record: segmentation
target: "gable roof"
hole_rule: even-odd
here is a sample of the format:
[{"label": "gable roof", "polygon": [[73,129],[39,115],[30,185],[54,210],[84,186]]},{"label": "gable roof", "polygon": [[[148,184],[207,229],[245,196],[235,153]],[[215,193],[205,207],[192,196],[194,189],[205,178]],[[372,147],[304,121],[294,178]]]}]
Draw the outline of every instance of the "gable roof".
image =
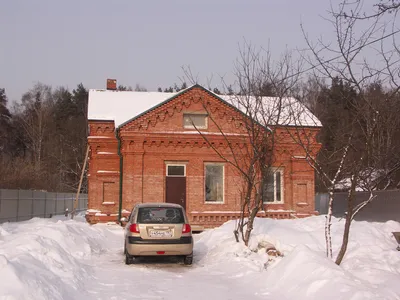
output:
[{"label": "gable roof", "polygon": [[102,90],[90,89],[89,91],[88,108],[88,120],[109,120],[115,122],[115,127],[118,127],[125,122],[135,116],[137,116],[147,111],[178,93],[147,92],[125,91]]},{"label": "gable roof", "polygon": [[[203,87],[197,84],[181,91],[173,93],[157,92],[116,91],[91,89],[89,90],[88,117],[89,120],[105,120],[114,121],[116,128],[121,127],[126,124],[158,107],[174,99],[178,96],[196,87],[205,91],[225,104],[246,114],[245,107],[238,105],[233,105],[238,96],[218,95]],[[281,125],[293,126],[297,125],[314,127],[318,127],[322,126],[319,120],[302,104],[294,98],[285,98],[279,103],[282,103],[282,110],[278,123]],[[263,97],[263,106],[257,110],[262,111],[273,111],[276,107],[276,100],[279,98],[271,97]]]}]

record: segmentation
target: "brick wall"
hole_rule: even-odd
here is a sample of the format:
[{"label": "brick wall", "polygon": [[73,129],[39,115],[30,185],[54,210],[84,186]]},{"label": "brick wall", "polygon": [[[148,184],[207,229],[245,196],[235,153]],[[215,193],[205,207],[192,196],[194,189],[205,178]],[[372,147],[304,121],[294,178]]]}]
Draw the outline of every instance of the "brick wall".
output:
[{"label": "brick wall", "polygon": [[[183,112],[205,112],[205,104],[210,115],[205,137],[220,151],[229,157],[231,153],[224,138],[213,120],[217,123],[224,133],[228,133],[229,140],[238,153],[244,149],[247,139],[241,123],[242,115],[203,90],[195,88],[177,97],[173,100],[130,122],[120,129],[121,151],[123,158],[123,199],[122,208],[125,215],[136,203],[147,202],[165,202],[166,162],[178,162],[186,164],[186,209],[192,223],[208,227],[218,225],[231,218],[236,218],[239,210],[241,178],[232,166],[223,161],[220,157],[194,129],[183,129]],[[118,201],[119,185],[119,169],[118,142],[115,136],[113,122],[89,121],[90,127],[89,143],[91,147],[89,166],[89,211],[86,219],[92,223],[103,221],[117,221]],[[275,151],[276,161],[274,165],[283,169],[283,188],[284,202],[280,204],[269,204],[266,208],[269,212],[259,214],[263,217],[287,218],[295,215],[304,216],[314,214],[314,171],[301,156],[301,151],[293,143],[285,128],[279,131],[279,142]],[[206,203],[204,193],[205,163],[216,162],[224,163],[224,203]],[[315,129],[310,129],[311,133],[316,134]]]}]

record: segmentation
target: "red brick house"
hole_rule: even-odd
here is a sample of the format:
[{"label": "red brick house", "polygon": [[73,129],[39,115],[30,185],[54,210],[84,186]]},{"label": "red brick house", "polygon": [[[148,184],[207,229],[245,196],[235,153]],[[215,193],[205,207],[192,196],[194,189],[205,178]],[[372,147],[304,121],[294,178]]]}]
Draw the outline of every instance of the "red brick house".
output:
[{"label": "red brick house", "polygon": [[[210,119],[214,120],[237,148],[244,144],[244,134],[237,122],[244,114],[226,101],[226,96],[219,96],[198,85],[194,85],[178,93],[139,92],[108,90],[90,90],[88,111],[89,131],[88,141],[90,148],[88,181],[89,189],[88,210],[86,216],[89,223],[117,221],[120,216],[128,215],[134,204],[142,202],[177,202],[185,207],[192,225],[207,227],[219,225],[226,221],[238,217],[240,209],[239,202],[238,174],[206,142],[199,130],[217,147],[226,148],[226,139],[222,136],[221,131]],[[306,162],[304,155],[290,137],[287,130],[287,125],[283,124],[279,134],[285,137],[275,151],[277,170],[274,174],[274,183],[271,198],[267,200],[265,210],[260,213],[260,217],[290,218],[315,214],[314,201],[314,171]],[[305,108],[307,116],[312,122],[302,122],[304,129],[314,137],[316,152],[320,148],[315,138],[321,127],[319,121]],[[208,110],[203,109],[206,102]]]}]

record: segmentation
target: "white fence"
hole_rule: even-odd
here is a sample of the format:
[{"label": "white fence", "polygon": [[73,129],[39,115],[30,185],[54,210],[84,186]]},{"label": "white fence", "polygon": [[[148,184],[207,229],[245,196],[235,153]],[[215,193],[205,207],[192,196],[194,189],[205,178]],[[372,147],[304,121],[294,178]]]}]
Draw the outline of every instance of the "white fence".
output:
[{"label": "white fence", "polygon": [[[73,203],[77,194],[73,193],[57,193],[27,190],[18,190],[0,189],[0,223],[5,222],[22,221],[37,217],[48,218],[54,215],[65,214],[66,207],[71,212],[73,208]],[[77,208],[78,212],[87,209],[87,194],[80,194]]]}]

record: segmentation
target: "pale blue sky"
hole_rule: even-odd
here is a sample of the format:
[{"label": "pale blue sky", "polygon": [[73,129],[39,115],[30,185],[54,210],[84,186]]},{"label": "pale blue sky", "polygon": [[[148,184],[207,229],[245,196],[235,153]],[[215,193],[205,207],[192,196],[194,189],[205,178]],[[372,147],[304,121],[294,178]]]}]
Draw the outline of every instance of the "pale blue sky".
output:
[{"label": "pale blue sky", "polygon": [[321,17],[330,6],[329,1],[315,0],[246,1],[226,0],[180,1],[175,0],[151,1],[70,0],[66,1],[46,0],[0,0],[0,86],[5,88],[10,100],[19,100],[22,94],[39,81],[55,87],[61,85],[67,86],[71,89],[81,82],[88,88],[105,88],[106,78],[116,78],[119,84],[135,86],[138,82],[149,90],[156,90],[158,86],[164,87],[180,82],[178,77],[183,76],[182,65],[190,65],[195,74],[199,74],[200,83],[206,83],[206,78],[213,76],[215,84],[219,83],[218,75],[224,75],[228,81],[232,79],[233,63],[238,54],[238,44],[245,39],[255,45],[266,46],[270,43],[273,54],[278,55],[286,48],[304,47],[304,41],[300,28],[301,19],[311,37],[321,35],[329,38],[333,30]]}]

